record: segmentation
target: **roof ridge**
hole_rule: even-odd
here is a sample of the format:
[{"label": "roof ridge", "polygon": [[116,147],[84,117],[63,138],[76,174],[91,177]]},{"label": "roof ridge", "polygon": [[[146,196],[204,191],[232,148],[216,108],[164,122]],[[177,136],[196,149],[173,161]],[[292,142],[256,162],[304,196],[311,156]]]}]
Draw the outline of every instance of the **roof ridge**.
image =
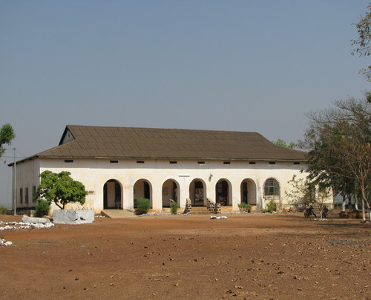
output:
[{"label": "roof ridge", "polygon": [[136,129],[141,130],[139,129],[152,130],[163,130],[167,131],[170,130],[175,131],[173,130],[184,131],[191,131],[212,132],[220,132],[233,133],[231,132],[238,133],[254,133],[260,135],[262,135],[261,134],[255,131],[232,130],[211,129],[197,129],[177,128],[153,127],[128,126],[120,126],[102,125],[104,126],[98,125],[76,125],[70,124],[70,125],[65,126],[69,128],[72,127],[94,128],[110,128],[131,129]]}]

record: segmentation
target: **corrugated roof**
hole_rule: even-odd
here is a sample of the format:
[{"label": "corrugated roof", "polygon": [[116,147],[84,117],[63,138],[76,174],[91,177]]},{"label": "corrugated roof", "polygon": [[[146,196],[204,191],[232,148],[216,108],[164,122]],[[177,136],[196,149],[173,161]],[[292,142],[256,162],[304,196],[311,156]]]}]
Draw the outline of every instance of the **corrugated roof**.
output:
[{"label": "corrugated roof", "polygon": [[[305,160],[305,152],[294,150],[275,145],[258,133],[254,132],[224,131],[202,130],[168,129],[120,127],[83,126],[77,125],[67,125],[58,146],[35,155],[40,157],[79,158],[101,158],[106,157],[110,158],[163,159],[192,159],[243,160],[301,161]],[[75,138],[71,141],[63,142],[66,134],[71,134]]]}]

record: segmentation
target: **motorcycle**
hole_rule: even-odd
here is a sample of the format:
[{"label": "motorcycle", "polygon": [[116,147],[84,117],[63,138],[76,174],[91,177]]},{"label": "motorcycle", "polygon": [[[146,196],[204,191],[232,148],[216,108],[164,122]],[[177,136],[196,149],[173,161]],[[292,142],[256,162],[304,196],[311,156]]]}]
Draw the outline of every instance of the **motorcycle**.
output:
[{"label": "motorcycle", "polygon": [[312,206],[305,208],[304,211],[304,217],[307,218],[311,215],[315,215],[314,216],[316,219],[316,215]]}]

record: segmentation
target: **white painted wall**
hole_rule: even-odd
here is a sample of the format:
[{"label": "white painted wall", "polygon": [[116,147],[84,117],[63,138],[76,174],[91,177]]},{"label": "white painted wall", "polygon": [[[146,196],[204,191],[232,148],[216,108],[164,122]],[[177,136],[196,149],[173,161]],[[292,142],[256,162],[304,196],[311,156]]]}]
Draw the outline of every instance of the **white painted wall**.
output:
[{"label": "white painted wall", "polygon": [[[58,173],[62,171],[69,171],[73,179],[83,182],[88,193],[84,207],[99,212],[104,208],[103,197],[103,186],[110,179],[116,179],[121,184],[122,205],[123,209],[133,209],[133,199],[143,197],[143,179],[150,184],[152,208],[160,212],[164,205],[168,205],[168,200],[172,195],[172,180],[177,183],[177,200],[181,208],[185,206],[186,199],[190,197],[190,183],[196,179],[204,182],[205,203],[207,197],[215,201],[216,194],[215,189],[217,182],[221,179],[227,180],[229,184],[229,191],[230,203],[234,211],[238,211],[238,205],[241,201],[241,183],[248,178],[249,192],[249,202],[257,205],[260,210],[270,201],[264,198],[264,183],[269,178],[274,178],[280,183],[280,200],[283,204],[287,204],[286,192],[292,187],[287,183],[295,174],[297,178],[305,178],[306,174],[299,171],[306,166],[294,164],[292,162],[271,164],[267,162],[257,162],[253,164],[243,161],[233,161],[229,164],[223,164],[223,161],[205,161],[205,164],[198,164],[197,160],[180,161],[176,164],[171,164],[167,161],[157,160],[146,160],[144,164],[139,164],[134,160],[120,160],[116,163],[110,163],[110,159],[76,159],[72,162],[67,162],[63,159],[34,158],[17,163],[17,207],[28,207],[33,206],[32,199],[33,186],[37,187],[40,181],[39,174],[46,170]],[[23,198],[25,198],[25,189],[29,189],[29,204],[25,203],[25,199],[21,202],[19,198],[20,187],[23,189]],[[168,188],[168,195],[163,194],[163,187]],[[109,189],[114,189],[114,185],[109,185]],[[134,185],[136,190],[134,195]],[[112,202],[113,198],[108,200]]]},{"label": "white painted wall", "polygon": [[123,209],[133,209],[134,186],[137,181],[143,179],[150,183],[153,209],[161,211],[163,207],[163,203],[167,200],[163,192],[164,183],[170,179],[176,181],[179,187],[178,194],[178,202],[181,207],[185,207],[185,201],[189,196],[190,184],[195,178],[204,182],[205,196],[215,201],[215,186],[219,179],[226,179],[230,184],[231,203],[233,210],[238,210],[238,205],[241,201],[241,182],[249,178],[249,185],[255,186],[249,193],[249,198],[255,198],[258,208],[264,208],[266,204],[264,197],[264,184],[266,179],[273,177],[280,183],[280,198],[283,204],[287,203],[285,191],[291,187],[287,183],[295,175],[299,178],[304,178],[306,174],[299,171],[306,166],[293,164],[292,162],[271,164],[267,162],[257,162],[253,164],[243,161],[233,161],[229,164],[223,164],[223,161],[208,161],[204,164],[200,164],[196,161],[180,161],[176,164],[171,164],[167,161],[155,160],[146,160],[144,164],[139,164],[134,160],[120,160],[116,163],[110,163],[110,159],[76,159],[72,162],[66,162],[62,159],[42,159],[25,161],[17,165],[17,188],[37,186],[39,181],[38,174],[46,170],[54,172],[69,171],[73,179],[80,181],[84,184],[88,192],[85,207],[89,209],[93,209],[98,212],[103,209],[103,187],[108,180],[114,179],[120,182],[122,189]]}]

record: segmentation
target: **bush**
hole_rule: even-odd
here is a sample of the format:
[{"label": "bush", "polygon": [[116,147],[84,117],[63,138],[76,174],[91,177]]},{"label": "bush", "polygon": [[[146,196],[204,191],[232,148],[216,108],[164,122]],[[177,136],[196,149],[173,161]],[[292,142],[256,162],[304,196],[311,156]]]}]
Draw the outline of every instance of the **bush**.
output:
[{"label": "bush", "polygon": [[4,214],[5,211],[9,209],[8,208],[3,206],[0,206],[0,214]]},{"label": "bush", "polygon": [[342,207],[342,203],[334,203],[334,209],[341,209]]},{"label": "bush", "polygon": [[238,206],[241,212],[250,212],[251,210],[252,205],[247,203],[242,203],[238,204]]},{"label": "bush", "polygon": [[176,201],[172,201],[170,205],[171,213],[172,214],[177,214],[177,213],[179,206],[177,202]]},{"label": "bush", "polygon": [[275,212],[276,210],[276,204],[274,200],[270,200],[270,201],[267,206],[267,208],[262,212]]},{"label": "bush", "polygon": [[35,213],[36,217],[42,217],[49,214],[50,204],[45,200],[39,200],[35,206]]},{"label": "bush", "polygon": [[146,198],[140,198],[136,200],[136,214],[140,215],[145,214],[149,211],[150,207],[151,207],[150,200]]}]

